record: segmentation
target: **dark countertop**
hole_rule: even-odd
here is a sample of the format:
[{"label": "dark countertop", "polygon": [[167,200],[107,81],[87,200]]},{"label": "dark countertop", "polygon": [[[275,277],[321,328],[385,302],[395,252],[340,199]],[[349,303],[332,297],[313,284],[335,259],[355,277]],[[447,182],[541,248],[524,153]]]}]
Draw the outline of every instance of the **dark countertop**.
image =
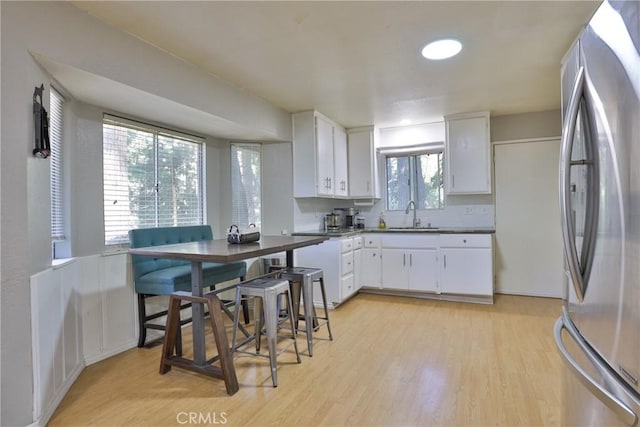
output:
[{"label": "dark countertop", "polygon": [[347,230],[336,232],[295,232],[291,234],[294,236],[317,236],[340,237],[346,237],[358,235],[362,233],[420,233],[443,234],[495,234],[495,228],[491,227],[453,227],[431,228],[401,228],[389,227],[384,229],[374,228],[368,228],[356,230]]},{"label": "dark countertop", "polygon": [[364,230],[341,230],[343,231],[329,232],[319,232],[321,231],[314,232],[310,231],[306,232],[293,232],[291,236],[317,236],[340,237],[345,237],[358,235]]}]

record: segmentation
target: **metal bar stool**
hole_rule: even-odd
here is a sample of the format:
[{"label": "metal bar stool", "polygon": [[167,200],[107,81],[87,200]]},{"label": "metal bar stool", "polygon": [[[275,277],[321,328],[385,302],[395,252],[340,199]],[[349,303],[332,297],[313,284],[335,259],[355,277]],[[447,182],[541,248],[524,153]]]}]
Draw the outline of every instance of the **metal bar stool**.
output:
[{"label": "metal bar stool", "polygon": [[[238,284],[236,294],[236,302],[239,306],[243,295],[247,297],[258,297],[262,302],[260,306],[262,313],[256,310],[255,323],[255,331],[253,337],[256,341],[256,349],[255,353],[237,350],[236,339],[239,322],[239,310],[235,311],[233,327],[231,353],[238,352],[266,357],[260,354],[260,340],[262,333],[261,317],[264,317],[272,378],[273,386],[277,388],[277,368],[276,361],[277,355],[276,346],[280,312],[278,305],[278,295],[287,294],[288,313],[292,313],[292,302],[289,290],[289,282],[281,279],[259,278]],[[298,363],[301,363],[296,338],[296,330],[293,321],[293,316],[288,316],[291,327],[291,336],[295,350]],[[248,340],[244,340],[239,346],[245,344]]]},{"label": "metal bar stool", "polygon": [[[330,324],[322,269],[302,267],[288,267],[280,270],[279,269],[280,277],[293,283],[297,282],[302,284],[302,294],[304,310],[304,318],[309,356],[313,356],[313,332],[317,331],[322,326],[326,324],[329,336],[329,340],[333,340]],[[324,313],[324,317],[317,316],[313,302],[313,283],[320,283]],[[293,312],[296,318],[296,329],[298,321],[297,313]],[[318,320],[325,320],[319,324]]]}]

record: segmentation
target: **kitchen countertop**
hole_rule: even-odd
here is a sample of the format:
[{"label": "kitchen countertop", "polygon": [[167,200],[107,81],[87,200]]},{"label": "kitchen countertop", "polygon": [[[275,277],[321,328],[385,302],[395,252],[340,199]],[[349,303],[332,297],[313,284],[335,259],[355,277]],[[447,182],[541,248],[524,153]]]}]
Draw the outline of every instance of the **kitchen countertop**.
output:
[{"label": "kitchen countertop", "polygon": [[443,234],[495,234],[495,228],[489,227],[452,227],[430,228],[418,228],[396,227],[389,227],[384,229],[374,228],[369,228],[354,230],[346,230],[334,232],[323,232],[319,231],[315,232],[310,231],[306,232],[295,232],[291,234],[294,236],[317,236],[340,237],[345,237],[354,236],[363,233],[420,233]]}]

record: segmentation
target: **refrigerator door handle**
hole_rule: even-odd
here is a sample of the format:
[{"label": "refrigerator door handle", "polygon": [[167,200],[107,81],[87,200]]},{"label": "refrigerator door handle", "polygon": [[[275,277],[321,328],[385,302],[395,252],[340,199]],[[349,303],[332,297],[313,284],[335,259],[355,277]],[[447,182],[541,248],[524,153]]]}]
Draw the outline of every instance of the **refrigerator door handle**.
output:
[{"label": "refrigerator door handle", "polygon": [[611,410],[627,425],[632,426],[636,426],[638,421],[637,415],[624,403],[609,391],[596,382],[572,357],[563,342],[561,333],[564,328],[581,350],[603,377],[610,378],[612,382],[616,382],[607,371],[607,369],[588,346],[573,325],[569,322],[564,321],[565,313],[557,319],[554,329],[554,334],[556,345],[567,364],[585,387],[596,397]]},{"label": "refrigerator door handle", "polygon": [[571,219],[571,205],[570,201],[571,185],[570,179],[571,169],[571,154],[573,146],[573,141],[579,112],[579,108],[584,88],[584,68],[580,67],[576,75],[564,121],[562,133],[560,160],[560,187],[559,191],[560,197],[561,225],[565,256],[576,295],[579,301],[583,301],[586,289],[580,269],[575,239],[575,225]]}]

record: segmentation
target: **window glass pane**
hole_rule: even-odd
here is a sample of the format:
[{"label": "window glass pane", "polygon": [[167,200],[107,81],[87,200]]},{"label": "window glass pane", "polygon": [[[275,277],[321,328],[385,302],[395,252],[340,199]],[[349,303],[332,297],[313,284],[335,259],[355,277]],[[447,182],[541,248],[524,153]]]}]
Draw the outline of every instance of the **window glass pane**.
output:
[{"label": "window glass pane", "polygon": [[200,187],[201,178],[200,174],[201,168],[201,145],[169,136],[159,135],[158,140],[158,226],[194,225],[202,223],[203,210],[202,203],[202,191]]},{"label": "window glass pane", "polygon": [[441,183],[441,161],[442,155],[439,153],[433,153],[429,154],[424,154],[415,156],[416,166],[416,189],[417,197],[416,201],[418,209],[438,209],[442,207],[443,197],[443,189]]},{"label": "window glass pane", "polygon": [[50,169],[51,213],[51,226],[52,240],[65,240],[64,216],[62,178],[62,160],[63,116],[63,99],[58,92],[51,88],[50,95],[50,109],[49,113],[50,123]]},{"label": "window glass pane", "polygon": [[128,242],[128,230],[134,228],[143,228],[155,226],[156,221],[155,212],[154,137],[152,133],[129,128],[112,124],[103,124],[103,160],[105,245]]},{"label": "window glass pane", "polygon": [[106,117],[103,126],[104,209],[105,245],[128,243],[128,230],[135,228],[146,228],[164,226],[194,225],[203,223],[203,185],[202,172],[203,145],[197,142],[164,133],[151,126],[147,129],[142,125],[117,122]]},{"label": "window glass pane", "polygon": [[404,210],[411,198],[410,176],[411,178],[409,157],[405,156],[403,157],[388,157],[386,162],[387,190],[387,210]]},{"label": "window glass pane", "polygon": [[231,147],[231,171],[232,175],[231,179],[232,189],[232,222],[240,227],[245,227],[250,224],[254,224],[259,227],[261,224],[261,145],[257,144],[247,144],[239,145],[233,144]]},{"label": "window glass pane", "polygon": [[417,209],[442,209],[444,205],[444,193],[442,177],[443,157],[443,151],[432,151],[403,156],[389,156],[386,160],[387,184],[387,210],[405,210],[411,200],[415,201]]}]

